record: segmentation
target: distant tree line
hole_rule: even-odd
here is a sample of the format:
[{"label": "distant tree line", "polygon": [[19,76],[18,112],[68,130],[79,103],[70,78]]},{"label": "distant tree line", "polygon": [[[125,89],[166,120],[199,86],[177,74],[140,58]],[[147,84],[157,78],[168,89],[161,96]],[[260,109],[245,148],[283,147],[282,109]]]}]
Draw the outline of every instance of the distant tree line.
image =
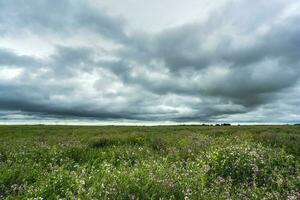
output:
[{"label": "distant tree line", "polygon": [[225,123],[221,124],[215,124],[215,126],[230,126],[232,125],[228,123]]},{"label": "distant tree line", "polygon": [[229,123],[224,123],[220,124],[201,124],[201,126],[231,126],[231,124]]}]

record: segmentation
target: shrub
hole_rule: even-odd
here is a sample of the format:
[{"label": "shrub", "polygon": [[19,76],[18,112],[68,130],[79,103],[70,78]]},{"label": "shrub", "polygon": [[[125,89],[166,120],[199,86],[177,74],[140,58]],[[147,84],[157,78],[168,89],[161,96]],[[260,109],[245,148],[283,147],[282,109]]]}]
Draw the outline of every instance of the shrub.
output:
[{"label": "shrub", "polygon": [[208,172],[208,176],[210,180],[220,177],[231,180],[234,185],[245,184],[251,186],[268,188],[269,190],[276,189],[278,190],[286,188],[294,188],[297,184],[295,177],[299,176],[299,164],[293,156],[287,154],[284,150],[271,149],[261,145],[249,144],[245,144],[241,145],[237,145],[223,148],[218,148],[210,153],[208,156],[208,164],[210,168]]}]

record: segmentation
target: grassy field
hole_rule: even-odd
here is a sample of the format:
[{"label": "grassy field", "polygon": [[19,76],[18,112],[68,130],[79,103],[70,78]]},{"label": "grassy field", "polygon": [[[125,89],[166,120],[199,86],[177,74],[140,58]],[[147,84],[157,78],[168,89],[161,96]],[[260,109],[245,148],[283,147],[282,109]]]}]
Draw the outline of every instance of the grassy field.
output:
[{"label": "grassy field", "polygon": [[221,126],[217,127],[207,126],[168,126],[146,127],[113,127],[45,126],[0,126],[0,199],[138,199],[142,200],[147,199],[300,199],[300,126]]}]

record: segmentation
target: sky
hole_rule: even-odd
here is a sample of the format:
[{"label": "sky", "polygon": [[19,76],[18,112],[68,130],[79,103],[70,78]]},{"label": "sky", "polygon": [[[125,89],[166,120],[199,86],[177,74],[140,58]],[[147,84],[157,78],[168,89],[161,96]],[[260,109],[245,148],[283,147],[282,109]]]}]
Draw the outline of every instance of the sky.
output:
[{"label": "sky", "polygon": [[215,0],[153,0],[149,1],[133,0],[111,0],[107,1],[89,0],[0,0],[0,123],[19,123],[72,121],[77,123],[90,122],[130,122],[161,123],[171,122],[180,123],[200,122],[259,123],[300,123],[300,2],[295,0]]}]

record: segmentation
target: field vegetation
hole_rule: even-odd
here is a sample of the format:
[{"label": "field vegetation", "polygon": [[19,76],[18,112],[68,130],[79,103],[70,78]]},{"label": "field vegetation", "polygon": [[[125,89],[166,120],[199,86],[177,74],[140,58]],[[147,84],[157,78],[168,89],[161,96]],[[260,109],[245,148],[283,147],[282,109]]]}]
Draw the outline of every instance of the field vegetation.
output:
[{"label": "field vegetation", "polygon": [[264,199],[300,199],[300,126],[171,126],[137,127],[106,126],[102,127],[66,126],[0,126],[0,199],[157,199]]}]

